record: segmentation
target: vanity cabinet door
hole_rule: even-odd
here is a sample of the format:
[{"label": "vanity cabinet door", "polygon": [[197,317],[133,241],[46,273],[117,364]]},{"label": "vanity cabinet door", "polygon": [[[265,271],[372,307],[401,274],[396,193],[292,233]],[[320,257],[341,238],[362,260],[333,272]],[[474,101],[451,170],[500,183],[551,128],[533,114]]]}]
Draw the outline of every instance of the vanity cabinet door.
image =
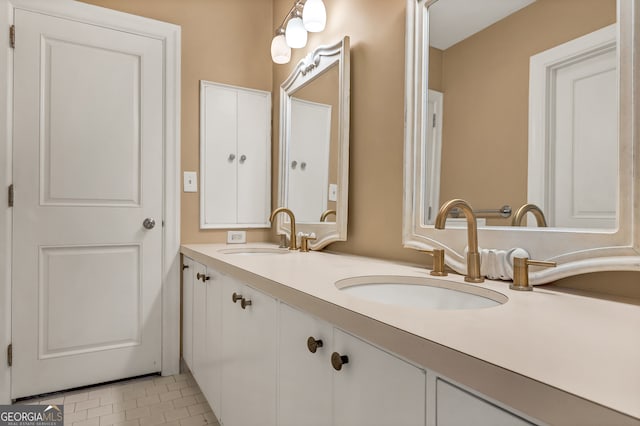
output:
[{"label": "vanity cabinet door", "polygon": [[436,382],[436,422],[437,426],[448,426],[469,425],[471,424],[479,426],[529,426],[533,424],[491,403],[453,385],[448,383],[442,379],[438,378]]},{"label": "vanity cabinet door", "polygon": [[207,268],[207,279],[205,284],[206,292],[205,300],[206,310],[206,319],[203,338],[204,344],[203,346],[204,352],[201,358],[200,371],[199,371],[201,378],[198,382],[203,393],[215,414],[219,415],[221,407],[221,383],[222,361],[222,286],[225,276],[217,271]]},{"label": "vanity cabinet door", "polygon": [[347,357],[349,361],[342,365],[340,370],[333,370],[333,391],[334,425],[344,425],[355,426],[359,425],[376,426],[390,425],[399,426],[424,426],[426,413],[426,372],[384,351],[338,329],[334,329],[334,341],[333,350],[340,356]]},{"label": "vanity cabinet door", "polygon": [[192,306],[193,312],[193,358],[191,370],[198,384],[202,385],[202,370],[206,355],[205,346],[206,302],[206,286],[204,278],[207,272],[205,266],[197,262],[194,262],[193,271],[193,302]]},{"label": "vanity cabinet door", "polygon": [[[280,302],[279,309],[279,346],[278,365],[279,369],[278,416],[278,426],[324,426],[332,424],[331,411],[331,390],[332,370],[329,364],[332,341],[332,327],[328,324],[290,307]],[[308,343],[309,338],[314,340]]]},{"label": "vanity cabinet door", "polygon": [[[222,368],[222,398],[221,421],[225,426],[240,426],[253,425],[270,426],[276,424],[276,300],[227,276],[223,281],[222,304],[222,355],[224,362]],[[235,293],[235,302],[232,300]]]},{"label": "vanity cabinet door", "polygon": [[187,257],[183,257],[182,312],[182,357],[187,367],[191,370],[193,366],[193,309],[194,265],[194,261]]}]

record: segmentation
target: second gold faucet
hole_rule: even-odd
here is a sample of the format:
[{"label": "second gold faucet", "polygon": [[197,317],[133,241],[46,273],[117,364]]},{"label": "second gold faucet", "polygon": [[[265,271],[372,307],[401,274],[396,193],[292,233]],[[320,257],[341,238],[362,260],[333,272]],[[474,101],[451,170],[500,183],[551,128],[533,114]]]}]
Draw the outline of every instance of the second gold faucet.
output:
[{"label": "second gold faucet", "polygon": [[290,219],[291,226],[290,227],[290,233],[289,250],[297,250],[298,248],[297,243],[296,226],[294,213],[290,209],[283,207],[279,207],[272,211],[269,219],[272,224],[276,216],[280,213],[284,213],[288,215]]},{"label": "second gold faucet", "polygon": [[480,257],[478,248],[477,227],[476,217],[470,205],[465,200],[459,199],[453,199],[443,204],[439,211],[435,221],[435,229],[444,229],[449,212],[455,208],[459,208],[465,216],[467,221],[468,244],[467,259],[467,272],[465,277],[465,281],[475,283],[479,283],[484,282],[484,278],[481,274],[480,269]]}]

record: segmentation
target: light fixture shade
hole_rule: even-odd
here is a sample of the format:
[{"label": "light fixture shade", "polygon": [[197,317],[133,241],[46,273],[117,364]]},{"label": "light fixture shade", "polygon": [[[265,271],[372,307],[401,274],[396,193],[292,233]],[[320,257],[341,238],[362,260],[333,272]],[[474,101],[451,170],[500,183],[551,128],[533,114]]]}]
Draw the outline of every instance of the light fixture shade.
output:
[{"label": "light fixture shade", "polygon": [[307,0],[303,9],[303,24],[307,31],[312,32],[320,32],[324,30],[326,25],[326,9],[322,0]]},{"label": "light fixture shade", "polygon": [[290,48],[301,48],[306,46],[307,40],[307,32],[300,17],[296,16],[288,21],[286,28],[285,34],[286,42]]},{"label": "light fixture shade", "polygon": [[284,34],[279,34],[274,37],[271,44],[271,54],[273,62],[279,64],[285,64],[289,62],[291,57],[291,48],[287,44]]}]

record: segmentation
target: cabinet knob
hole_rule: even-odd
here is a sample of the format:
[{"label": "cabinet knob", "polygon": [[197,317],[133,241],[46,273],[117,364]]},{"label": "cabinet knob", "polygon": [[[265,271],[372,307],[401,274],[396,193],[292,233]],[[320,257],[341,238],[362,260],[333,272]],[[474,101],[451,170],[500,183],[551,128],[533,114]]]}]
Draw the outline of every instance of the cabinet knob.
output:
[{"label": "cabinet knob", "polygon": [[183,264],[182,266],[182,270],[188,269],[189,267],[189,265]]},{"label": "cabinet knob", "polygon": [[239,160],[240,164],[244,164],[244,162],[245,162],[247,158],[246,155],[241,155],[240,159]]},{"label": "cabinet knob", "polygon": [[238,294],[234,292],[232,295],[232,299],[233,303],[235,303],[239,300],[243,300],[243,299],[242,295]]},{"label": "cabinet knob", "polygon": [[307,340],[307,344],[308,350],[312,353],[316,353],[317,349],[323,347],[323,341],[320,339],[317,340],[313,337],[309,337]]},{"label": "cabinet knob", "polygon": [[343,365],[349,363],[349,357],[345,355],[341,355],[337,352],[333,352],[331,358],[331,363],[333,367],[336,371],[340,371],[341,370]]},{"label": "cabinet knob", "polygon": [[198,273],[197,272],[196,278],[197,276],[197,280],[201,280],[201,278],[202,278],[204,274]]},{"label": "cabinet knob", "polygon": [[229,154],[228,159],[229,162],[231,162],[235,160],[236,156],[235,154]]},{"label": "cabinet knob", "polygon": [[197,279],[202,281],[204,282],[208,280],[210,280],[210,276],[208,276],[205,274],[197,273],[196,278],[197,276]]},{"label": "cabinet knob", "polygon": [[252,302],[253,301],[242,298],[241,301],[241,305],[242,309],[246,309],[246,307],[252,305]]}]

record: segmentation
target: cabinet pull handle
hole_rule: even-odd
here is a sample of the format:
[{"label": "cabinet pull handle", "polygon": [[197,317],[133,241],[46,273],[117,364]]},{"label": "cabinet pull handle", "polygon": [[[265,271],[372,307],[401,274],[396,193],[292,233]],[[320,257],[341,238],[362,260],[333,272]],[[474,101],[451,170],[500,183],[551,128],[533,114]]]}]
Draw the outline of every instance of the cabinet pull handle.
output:
[{"label": "cabinet pull handle", "polygon": [[246,307],[252,305],[252,301],[244,298],[242,298],[241,301],[241,305],[242,309],[246,309]]},{"label": "cabinet pull handle", "polygon": [[189,265],[185,264],[182,265],[182,270],[188,269],[189,267]]},{"label": "cabinet pull handle", "polygon": [[317,349],[323,347],[323,341],[320,339],[317,340],[313,337],[309,337],[307,340],[307,346],[308,350],[312,353],[316,353]]},{"label": "cabinet pull handle", "polygon": [[341,355],[337,352],[333,352],[331,358],[331,363],[333,367],[336,371],[340,371],[341,370],[343,365],[349,363],[349,357],[345,355]]},{"label": "cabinet pull handle", "polygon": [[234,292],[232,296],[232,300],[234,304],[235,303],[239,300],[241,300],[243,299],[242,295],[238,294]]}]

